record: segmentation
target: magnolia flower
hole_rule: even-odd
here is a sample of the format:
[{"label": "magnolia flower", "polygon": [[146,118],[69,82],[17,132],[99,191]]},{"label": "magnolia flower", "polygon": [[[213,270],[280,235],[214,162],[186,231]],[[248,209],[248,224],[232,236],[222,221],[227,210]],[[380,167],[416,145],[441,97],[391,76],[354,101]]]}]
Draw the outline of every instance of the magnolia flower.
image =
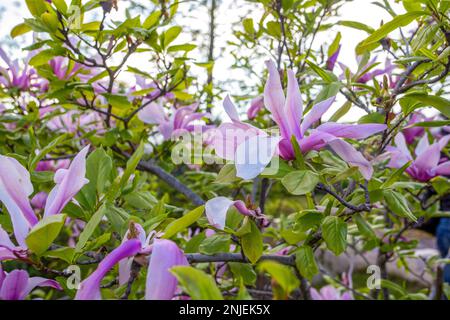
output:
[{"label": "magnolia flower", "polygon": [[161,239],[155,239],[150,246],[149,241],[150,236],[147,238],[143,229],[139,224],[132,223],[121,244],[106,257],[92,274],[82,282],[76,296],[77,300],[97,300],[101,299],[100,288],[101,281],[109,270],[116,264],[119,263],[119,285],[126,284],[130,276],[131,269],[131,265],[135,255],[140,254],[150,254],[150,258],[147,275],[146,286],[145,299],[150,300],[168,300],[173,298],[177,288],[177,279],[170,272],[171,267],[183,265],[188,265],[187,260],[182,252],[175,243],[169,240]]},{"label": "magnolia flower", "polygon": [[59,290],[63,290],[59,283],[54,280],[44,278],[40,277],[32,277],[30,278],[27,272],[23,270],[14,270],[9,273],[4,272],[0,263],[0,300],[24,300],[33,289],[37,287],[50,287]]},{"label": "magnolia flower", "polygon": [[424,134],[425,130],[423,127],[418,127],[411,126],[416,123],[423,122],[421,121],[426,121],[427,119],[424,115],[418,112],[414,113],[413,113],[410,119],[407,124],[406,128],[403,129],[402,132],[405,138],[407,144],[411,144],[415,141],[416,137],[420,137]]},{"label": "magnolia flower", "polygon": [[133,256],[139,252],[141,248],[141,242],[137,239],[131,239],[123,243],[104,258],[99,264],[96,270],[87,278],[81,283],[76,295],[75,300],[100,300],[101,296],[100,287],[101,281],[106,275],[108,271],[114,267],[119,261],[128,257]]},{"label": "magnolia flower", "polygon": [[48,195],[46,192],[40,191],[42,192],[39,192],[32,198],[30,203],[34,209],[41,210],[45,208],[45,205]]},{"label": "magnolia flower", "polygon": [[409,151],[405,137],[402,133],[398,133],[394,140],[397,147],[390,146],[386,148],[390,155],[390,161],[387,165],[392,168],[399,168],[405,165],[409,160],[411,163],[405,171],[413,178],[419,181],[425,182],[439,175],[450,175],[450,161],[441,161],[441,150],[447,145],[450,140],[450,134],[443,137],[436,142],[430,145],[428,140],[428,136],[424,135],[419,141],[415,149],[415,160]]},{"label": "magnolia flower", "polygon": [[207,201],[205,205],[205,212],[208,220],[211,225],[219,229],[224,229],[228,210],[233,206],[237,209],[238,212],[245,216],[251,216],[256,218],[265,220],[265,218],[262,214],[260,208],[248,208],[244,202],[240,200],[234,201],[222,196],[213,198]]},{"label": "magnolia flower", "polygon": [[338,289],[337,289],[330,285],[326,285],[320,289],[320,292],[313,288],[310,289],[311,298],[314,300],[353,300],[353,299],[350,293],[346,291],[341,294]]},{"label": "magnolia flower", "polygon": [[7,68],[0,67],[0,83],[4,85],[7,88],[18,88],[22,90],[27,90],[31,88],[32,84],[32,79],[36,77],[36,73],[33,68],[29,68],[26,63],[22,71],[17,60],[11,61],[10,59],[4,50],[0,48],[0,56],[7,65],[9,67]]},{"label": "magnolia flower", "polygon": [[89,180],[85,178],[86,170],[86,158],[89,147],[89,145],[79,152],[72,161],[68,169],[58,169],[55,174],[54,179],[56,185],[50,192],[47,199],[44,212],[44,216],[54,215],[60,213],[65,206],[79,191],[83,186],[89,182]]},{"label": "magnolia flower", "polygon": [[339,45],[335,52],[329,57],[326,63],[326,66],[327,70],[332,71],[333,71],[334,68],[336,63],[341,49],[341,45]]},{"label": "magnolia flower", "polygon": [[[6,207],[11,218],[12,223],[16,240],[20,246],[15,246],[10,240],[5,231],[0,227],[0,260],[13,259],[16,257],[18,252],[22,254],[27,248],[25,241],[31,228],[39,221],[32,208],[28,197],[33,193],[33,188],[28,171],[16,160],[12,158],[0,155],[0,200]],[[59,169],[55,174],[54,180],[57,184],[50,192],[45,204],[44,216],[59,214],[64,207],[78,192],[88,180],[85,179],[86,155],[90,146],[86,146],[74,159],[68,169]]]},{"label": "magnolia flower", "polygon": [[335,97],[330,98],[315,105],[302,121],[303,109],[301,96],[294,72],[290,70],[287,71],[288,78],[287,95],[285,97],[277,69],[273,61],[268,61],[269,77],[266,83],[264,93],[264,102],[266,107],[271,113],[273,119],[279,127],[280,135],[269,135],[264,131],[248,124],[241,122],[235,107],[228,96],[224,101],[224,107],[232,122],[223,124],[217,129],[214,144],[216,153],[219,157],[229,160],[234,160],[238,177],[246,179],[252,179],[262,172],[269,163],[274,155],[279,154],[284,160],[291,160],[295,158],[295,154],[291,141],[292,136],[296,139],[303,153],[313,150],[318,150],[328,145],[342,158],[350,164],[359,167],[361,174],[369,180],[373,172],[371,164],[351,145],[340,138],[363,139],[386,129],[386,125],[380,124],[358,124],[326,123],[319,126],[315,129],[311,129],[312,125],[317,122],[333,103]]},{"label": "magnolia flower", "polygon": [[83,66],[83,65],[78,63],[74,63],[72,67],[70,64],[70,60],[69,59],[64,57],[58,56],[49,61],[49,64],[53,71],[56,77],[60,80],[69,80],[81,70],[82,70]]},{"label": "magnolia flower", "polygon": [[185,130],[191,132],[194,130],[195,126],[192,122],[196,121],[209,116],[209,113],[203,113],[195,112],[198,107],[197,103],[190,105],[181,107],[174,110],[173,114],[169,117],[163,107],[163,106],[155,102],[153,102],[138,112],[138,116],[140,120],[147,124],[158,124],[159,131],[162,133],[164,140],[167,140],[176,134],[181,133]]},{"label": "magnolia flower", "polygon": [[264,107],[264,100],[263,96],[259,96],[253,99],[252,99],[250,107],[247,112],[247,118],[250,120],[254,119],[257,115]]},{"label": "magnolia flower", "polygon": [[5,206],[11,218],[12,223],[16,239],[21,246],[25,246],[25,239],[29,231],[38,221],[38,220],[31,206],[28,198],[33,192],[33,186],[31,182],[29,173],[16,159],[0,155],[0,200]]}]

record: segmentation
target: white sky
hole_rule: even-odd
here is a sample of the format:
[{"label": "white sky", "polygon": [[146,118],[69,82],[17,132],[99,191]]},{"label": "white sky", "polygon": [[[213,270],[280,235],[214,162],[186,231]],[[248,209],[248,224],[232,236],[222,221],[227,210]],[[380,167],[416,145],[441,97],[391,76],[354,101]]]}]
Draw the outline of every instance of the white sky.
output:
[{"label": "white sky", "polygon": [[[385,22],[391,20],[391,16],[383,9],[373,4],[368,0],[355,0],[345,4],[341,9],[341,19],[346,20],[350,20],[362,22],[376,29],[379,27],[381,22]],[[332,41],[339,30],[342,34],[340,59],[344,60],[349,67],[355,69],[357,65],[354,50],[357,44],[367,36],[366,32],[340,26],[337,26],[330,31],[318,34],[316,44],[328,43]],[[3,48],[12,44],[7,38],[10,30],[17,24],[21,22],[25,15],[29,15],[27,9],[23,6],[24,1],[16,0],[1,0],[0,7],[4,7],[6,11],[1,15],[1,22],[0,39],[6,39],[6,43],[1,44]],[[232,39],[232,32],[229,25],[240,18],[230,9],[234,0],[224,0],[218,12],[217,18],[219,26],[217,32],[218,36],[219,46],[224,47],[227,40]],[[230,77],[235,79],[243,77],[244,73],[231,69],[232,57],[225,52],[221,51],[223,55],[215,61],[214,78],[223,81]],[[207,28],[207,16],[204,11],[198,10],[190,13],[192,23],[200,24],[202,28]],[[342,120],[346,121],[357,119],[365,113],[357,108],[353,108]],[[138,66],[145,71],[146,57],[136,57],[130,60],[131,65]],[[344,99],[342,96],[325,116],[325,119],[332,114],[342,105]],[[401,13],[404,11],[401,5],[390,1],[392,6],[397,13]],[[222,109],[220,107],[221,102],[217,101],[215,111],[220,113]],[[189,39],[180,37],[177,42],[182,43]],[[199,75],[204,76],[204,70],[198,69]],[[258,11],[254,11],[252,15],[259,17]],[[113,17],[120,14],[113,11]],[[384,56],[380,56],[380,61],[384,61]],[[20,45],[16,45],[16,49],[20,49]],[[119,7],[121,2],[127,0],[119,0]],[[237,93],[229,92],[232,95]],[[18,51],[12,49],[20,55]],[[196,56],[194,51],[192,56]],[[32,40],[28,37],[27,41]],[[259,65],[262,66],[262,60]]]}]

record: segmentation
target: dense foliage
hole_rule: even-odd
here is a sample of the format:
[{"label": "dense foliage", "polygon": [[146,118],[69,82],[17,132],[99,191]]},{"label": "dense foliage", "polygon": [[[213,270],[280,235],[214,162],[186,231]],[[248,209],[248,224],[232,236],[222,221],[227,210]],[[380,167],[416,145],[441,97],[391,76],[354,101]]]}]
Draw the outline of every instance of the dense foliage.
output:
[{"label": "dense foliage", "polygon": [[[375,3],[392,17],[375,29],[359,21],[341,20],[340,15],[344,0],[270,0],[234,1],[230,8],[240,21],[224,26],[232,29],[233,39],[221,44],[217,18],[227,14],[228,1],[210,0],[191,2],[172,0],[132,1],[118,0],[24,0],[30,15],[11,30],[11,37],[19,41],[33,34],[32,43],[22,47],[28,58],[19,60],[6,46],[0,50],[0,282],[0,299],[177,299],[439,299],[449,296],[450,271],[445,259],[450,242],[449,181],[450,105],[447,88],[450,65],[450,1],[440,0],[379,1]],[[367,37],[356,46],[357,70],[346,67],[350,60],[339,53],[345,44],[335,25],[365,33]],[[424,250],[424,244],[410,232],[438,219],[438,250]],[[216,72],[216,58],[226,52],[232,61],[232,70],[240,72],[239,80]],[[205,13],[205,29],[191,23],[187,17],[194,9]],[[329,34],[331,41],[319,43],[320,34]]]}]

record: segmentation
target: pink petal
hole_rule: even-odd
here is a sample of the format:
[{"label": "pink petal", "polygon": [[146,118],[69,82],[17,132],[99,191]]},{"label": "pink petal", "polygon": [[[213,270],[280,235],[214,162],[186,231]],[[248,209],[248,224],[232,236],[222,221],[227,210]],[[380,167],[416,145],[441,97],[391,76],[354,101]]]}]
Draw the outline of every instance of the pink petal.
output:
[{"label": "pink petal", "polygon": [[312,124],[319,120],[322,116],[330,107],[334,101],[336,97],[331,97],[321,102],[320,102],[312,107],[312,108],[304,118],[304,119],[301,125],[301,132],[303,136],[307,130],[308,129],[309,129]]},{"label": "pink petal", "polygon": [[205,205],[205,212],[208,219],[209,223],[219,229],[224,229],[226,220],[227,213],[229,209],[234,203],[234,201],[222,196],[216,197],[207,201]]},{"label": "pink petal", "polygon": [[253,99],[252,99],[250,108],[248,109],[247,114],[248,119],[250,120],[254,119],[257,115],[264,107],[264,100],[263,96],[260,96]]},{"label": "pink petal", "polygon": [[81,150],[73,160],[68,169],[60,169],[56,172],[54,180],[57,184],[50,192],[47,199],[44,212],[44,216],[59,214],[67,204],[79,191],[85,184],[89,182],[85,177],[86,171],[86,157],[90,146],[87,146]]},{"label": "pink petal", "polygon": [[174,275],[170,273],[170,268],[176,266],[189,265],[183,253],[174,242],[167,240],[160,240],[156,239],[154,243],[147,274],[145,300],[168,300],[172,299],[176,291],[178,282]]},{"label": "pink petal", "polygon": [[235,106],[231,100],[230,96],[228,94],[223,101],[223,106],[226,112],[232,121],[235,121],[240,122],[239,115]]},{"label": "pink petal", "polygon": [[259,175],[266,167],[270,163],[278,148],[278,145],[280,141],[280,137],[266,136],[257,135],[245,140],[237,147],[235,156],[236,176],[245,179],[252,179]]},{"label": "pink petal", "polygon": [[160,105],[154,102],[153,102],[138,112],[138,118],[145,123],[150,124],[160,124],[167,120],[167,119],[164,108]]},{"label": "pink petal", "polygon": [[374,134],[384,130],[388,127],[383,124],[345,124],[339,123],[327,122],[317,127],[317,130],[329,133],[337,137],[355,139],[364,139]]},{"label": "pink petal", "polygon": [[373,168],[369,161],[364,158],[363,155],[359,152],[349,143],[339,139],[338,139],[328,142],[330,146],[341,158],[349,164],[353,166],[358,166],[359,170],[365,179],[370,180],[373,173]]},{"label": "pink petal", "polygon": [[141,249],[141,242],[136,239],[131,239],[123,243],[104,258],[99,264],[96,270],[87,278],[80,284],[80,288],[77,292],[75,299],[78,300],[101,300],[100,285],[102,280],[109,271],[120,261],[128,257],[136,255]]},{"label": "pink petal", "polygon": [[20,245],[25,247],[25,239],[31,227],[38,221],[30,204],[28,197],[33,192],[33,187],[30,180],[30,176],[27,170],[16,160],[12,158],[3,156],[0,155],[0,200],[6,207],[11,218],[16,239]]},{"label": "pink petal", "polygon": [[23,300],[26,296],[25,292],[28,284],[29,277],[27,272],[23,270],[13,270],[11,273],[7,274],[4,280],[0,289],[0,300]]},{"label": "pink petal", "polygon": [[[287,70],[288,79],[287,96],[286,101],[286,105],[285,109],[287,114],[287,120],[291,135],[293,135],[298,139],[300,139],[302,135],[300,127],[300,123],[302,116],[303,112],[303,108],[302,99],[297,81],[295,74],[292,70]],[[291,137],[286,137],[290,140]]]},{"label": "pink petal", "polygon": [[285,98],[283,90],[278,71],[273,61],[271,60],[265,62],[269,70],[269,74],[264,90],[264,101],[266,108],[270,111],[275,122],[279,125],[282,136],[290,140],[289,127],[287,123],[284,107],[285,103]]}]

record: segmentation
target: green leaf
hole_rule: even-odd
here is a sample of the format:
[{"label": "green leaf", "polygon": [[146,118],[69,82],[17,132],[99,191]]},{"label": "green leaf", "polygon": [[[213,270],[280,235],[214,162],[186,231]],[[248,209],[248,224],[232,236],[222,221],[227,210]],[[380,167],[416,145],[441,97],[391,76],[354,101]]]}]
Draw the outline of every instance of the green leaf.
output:
[{"label": "green leaf", "polygon": [[75,248],[75,252],[78,253],[82,252],[87,242],[92,235],[99,224],[101,220],[105,214],[106,210],[106,206],[102,205],[97,211],[90,219],[81,233]]},{"label": "green leaf", "polygon": [[409,208],[407,199],[400,193],[393,190],[387,189],[389,190],[383,190],[383,195],[386,202],[390,210],[397,215],[401,216],[402,217],[407,217],[414,221],[417,221],[417,219],[414,215]]},{"label": "green leaf", "polygon": [[179,232],[185,229],[197,221],[202,215],[204,211],[204,206],[202,205],[189,212],[182,217],[170,223],[166,228],[164,232],[163,238],[168,239],[175,235]]},{"label": "green leaf", "polygon": [[274,261],[262,261],[258,266],[258,270],[269,273],[272,278],[277,282],[284,291],[288,294],[299,287],[300,283],[298,279],[291,268],[287,266]]},{"label": "green leaf", "polygon": [[302,276],[309,280],[311,280],[319,271],[317,264],[315,260],[314,253],[311,247],[306,245],[303,245],[297,250],[295,258],[297,268]]},{"label": "green leaf", "polygon": [[412,12],[408,12],[404,14],[396,16],[394,19],[386,23],[379,28],[375,31],[367,38],[358,44],[356,48],[356,53],[359,55],[379,44],[379,41],[386,37],[389,33],[401,27],[404,27],[408,25],[417,18],[427,14],[427,12],[423,11],[416,11]]},{"label": "green leaf", "polygon": [[75,249],[71,247],[64,247],[60,248],[57,248],[57,249],[45,252],[43,256],[49,258],[60,259],[70,264],[72,261],[75,253]]},{"label": "green leaf", "polygon": [[227,252],[229,251],[230,243],[230,236],[228,235],[216,234],[212,235],[212,236],[205,238],[202,242],[199,247],[199,251],[204,254],[211,255],[217,253],[223,252]]},{"label": "green leaf", "polygon": [[[424,104],[424,106],[429,106],[433,107],[439,111],[444,115],[447,117],[450,117],[450,101],[442,97],[424,94],[416,93],[412,93],[414,94],[409,94],[405,97],[418,101]],[[416,109],[421,106],[419,105],[415,105],[414,109]],[[414,110],[409,110],[410,112]]]},{"label": "green leaf", "polygon": [[86,203],[88,208],[92,208],[96,205],[97,196],[102,194],[106,185],[106,183],[112,179],[112,171],[113,165],[111,157],[101,147],[98,148],[88,156],[86,163],[86,178],[90,181],[80,191],[79,195],[83,197],[87,201]]},{"label": "green leaf", "polygon": [[35,67],[37,67],[48,63],[49,61],[50,60],[56,56],[60,55],[64,55],[65,51],[64,49],[60,48],[56,49],[49,49],[43,50],[38,53],[31,58],[29,62],[29,64]]},{"label": "green leaf", "polygon": [[37,255],[40,255],[46,251],[59,234],[64,223],[66,218],[66,214],[58,214],[45,217],[36,224],[30,231],[25,241],[29,249]]},{"label": "green leaf", "polygon": [[441,127],[450,125],[450,120],[439,120],[437,121],[426,121],[414,123],[411,127]]},{"label": "green leaf", "polygon": [[338,217],[334,216],[326,216],[322,222],[322,234],[327,246],[335,255],[339,255],[346,250],[347,243],[347,224],[343,220]]},{"label": "green leaf", "polygon": [[223,184],[227,184],[235,181],[239,179],[236,176],[236,169],[234,164],[225,164],[221,169],[218,174],[214,182],[214,183]]},{"label": "green leaf", "polygon": [[241,238],[241,245],[245,256],[249,259],[252,264],[254,264],[258,261],[261,256],[263,252],[263,243],[262,236],[260,231],[256,225],[252,220],[248,220],[251,226],[251,231],[244,234]]},{"label": "green leaf", "polygon": [[309,211],[309,210],[301,213],[296,219],[296,221],[294,227],[295,231],[301,232],[305,232],[312,228],[319,226],[324,216],[321,212],[317,211]]},{"label": "green leaf", "polygon": [[112,186],[106,196],[107,199],[112,202],[118,196],[119,192],[123,190],[127,184],[131,176],[135,171],[136,168],[144,154],[144,144],[142,141],[141,143],[134,153],[127,162],[126,168],[124,172],[119,181],[115,180]]},{"label": "green leaf", "polygon": [[406,163],[401,167],[395,170],[393,174],[380,186],[380,189],[384,189],[389,187],[397,181],[399,180],[405,170],[408,168],[411,163],[411,161],[409,161]]},{"label": "green leaf", "polygon": [[109,94],[105,93],[103,94],[102,94],[107,100],[110,105],[115,108],[123,110],[126,110],[132,107],[132,105],[128,99],[128,97],[126,96]]},{"label": "green leaf", "polygon": [[342,117],[346,114],[348,113],[352,106],[352,102],[348,101],[346,101],[331,117],[329,121],[332,122],[336,122]]},{"label": "green leaf", "polygon": [[13,39],[14,38],[18,36],[22,35],[31,31],[32,31],[32,28],[28,25],[24,23],[22,23],[17,25],[11,30],[10,35]]},{"label": "green leaf", "polygon": [[255,33],[254,25],[253,20],[252,18],[246,18],[242,21],[244,29],[247,34],[252,35]]},{"label": "green leaf", "polygon": [[303,195],[312,191],[316,186],[319,181],[319,176],[313,172],[308,170],[299,170],[287,174],[281,181],[283,185],[288,191],[290,193],[296,195]]},{"label": "green leaf", "polygon": [[339,21],[338,24],[348,27],[364,31],[370,34],[374,32],[375,31],[372,27],[368,26],[367,25],[360,22],[355,21],[351,21],[343,20],[344,21]]},{"label": "green leaf", "polygon": [[253,285],[256,281],[257,277],[257,275],[253,268],[250,264],[245,263],[229,262],[228,265],[235,278],[242,279],[245,285],[249,285],[249,286]]},{"label": "green leaf", "polygon": [[171,268],[171,271],[175,276],[186,291],[193,300],[221,300],[223,299],[222,295],[215,282],[211,275],[209,275],[202,271],[193,267],[187,266],[179,266]]},{"label": "green leaf", "polygon": [[175,40],[181,32],[182,30],[183,29],[179,26],[174,26],[170,28],[165,32],[163,34],[162,43],[162,47],[165,48],[167,48],[169,44]]},{"label": "green leaf", "polygon": [[39,153],[33,157],[29,164],[29,170],[32,171],[35,169],[39,161],[41,161],[47,154],[51,152],[57,147],[61,144],[67,139],[69,135],[67,134],[61,134],[63,135],[59,135],[47,145],[39,151]]},{"label": "green leaf", "polygon": [[312,62],[308,60],[306,60],[306,62],[311,69],[326,82],[328,83],[332,83],[338,79],[331,73],[325,70],[324,70]]},{"label": "green leaf", "polygon": [[375,233],[371,227],[363,218],[359,213],[355,213],[357,214],[354,214],[352,219],[354,220],[357,226],[360,233],[364,236],[369,239],[375,239],[377,238]]},{"label": "green leaf", "polygon": [[270,36],[277,38],[275,39],[280,39],[282,34],[281,31],[281,27],[279,23],[274,21],[268,21],[266,25],[266,30],[267,34],[272,35]]},{"label": "green leaf", "polygon": [[46,12],[47,8],[45,2],[45,0],[25,0],[27,6],[30,12],[33,16],[37,17]]},{"label": "green leaf", "polygon": [[159,19],[160,19],[161,13],[160,11],[154,11],[148,16],[142,25],[143,28],[145,29],[149,29],[158,23]]},{"label": "green leaf", "polygon": [[167,51],[170,52],[184,51],[187,52],[191,51],[197,47],[195,44],[182,44],[178,45],[170,46]]}]

